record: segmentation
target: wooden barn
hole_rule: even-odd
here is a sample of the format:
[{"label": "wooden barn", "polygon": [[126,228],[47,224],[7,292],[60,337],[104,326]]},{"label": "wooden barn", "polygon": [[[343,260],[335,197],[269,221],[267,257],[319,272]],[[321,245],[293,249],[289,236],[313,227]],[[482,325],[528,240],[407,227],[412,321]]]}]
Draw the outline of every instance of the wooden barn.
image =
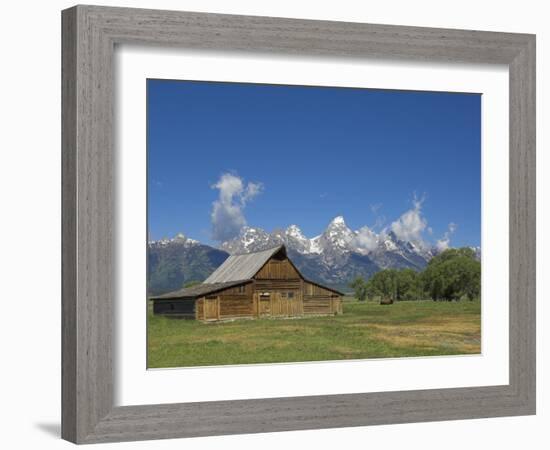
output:
[{"label": "wooden barn", "polygon": [[275,248],[252,253],[231,256],[201,284],[150,298],[154,303],[153,309],[156,314],[193,318],[203,321],[215,321],[242,318],[275,317],[296,317],[312,315],[334,315],[343,313],[343,294],[333,289],[305,279],[287,256],[285,247],[281,245]]}]

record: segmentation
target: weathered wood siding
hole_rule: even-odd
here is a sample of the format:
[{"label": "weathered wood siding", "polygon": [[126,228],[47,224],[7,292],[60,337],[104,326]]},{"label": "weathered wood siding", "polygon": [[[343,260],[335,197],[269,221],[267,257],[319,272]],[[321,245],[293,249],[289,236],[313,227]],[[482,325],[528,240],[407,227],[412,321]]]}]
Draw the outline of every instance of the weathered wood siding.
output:
[{"label": "weathered wood siding", "polygon": [[274,291],[270,296],[271,306],[270,304],[271,316],[278,317],[294,317],[303,315],[303,305],[301,292],[297,290],[293,291]]},{"label": "weathered wood siding", "polygon": [[196,302],[196,320],[211,321],[254,316],[253,289],[251,283],[245,285],[233,287],[223,290],[211,295],[208,295],[198,298]]},{"label": "weathered wood siding", "polygon": [[220,292],[220,302],[219,319],[225,319],[245,317],[252,317],[254,314],[253,294],[252,283],[249,284],[230,288]]},{"label": "weathered wood siding", "polygon": [[255,290],[258,291],[289,290],[301,290],[301,280],[286,280],[256,280],[255,285]]},{"label": "weathered wood siding", "polygon": [[204,308],[203,309],[203,320],[207,321],[212,320],[219,320],[220,315],[219,314],[219,296],[204,296],[203,299]]},{"label": "weathered wood siding", "polygon": [[244,296],[222,296],[220,300],[220,308],[219,319],[223,319],[245,317],[252,317],[254,313],[253,306],[253,302],[252,297]]},{"label": "weathered wood siding", "polygon": [[305,281],[304,282],[304,295],[307,296],[329,296],[338,295],[332,291],[329,290],[309,282]]},{"label": "weathered wood siding", "polygon": [[300,316],[304,314],[302,288],[303,282],[299,274],[287,260],[278,261],[273,259],[260,271],[261,277],[255,279],[254,309],[256,316],[263,317],[269,316],[274,317],[291,317]]},{"label": "weathered wood siding", "polygon": [[232,287],[219,292],[218,293],[217,295],[223,296],[240,295],[246,295],[250,296],[252,294],[253,290],[253,283],[250,283],[239,286]]},{"label": "weathered wood siding", "polygon": [[202,298],[200,298],[196,300],[196,319],[199,320],[204,320],[204,299]]},{"label": "weathered wood siding", "polygon": [[343,314],[343,304],[341,296],[334,292],[306,281],[304,283],[304,293],[303,302],[304,314],[320,315],[333,314]]},{"label": "weathered wood siding", "polygon": [[332,312],[335,314],[343,314],[343,300],[341,296],[336,296],[338,297],[334,297],[331,299],[332,305]]},{"label": "weathered wood siding", "polygon": [[259,317],[265,317],[271,315],[271,296],[261,296],[259,292],[254,294],[255,313]]},{"label": "weathered wood siding", "polygon": [[271,280],[280,279],[287,279],[300,280],[300,275],[287,259],[280,260],[272,259],[268,261],[255,277],[256,280],[267,279]]}]

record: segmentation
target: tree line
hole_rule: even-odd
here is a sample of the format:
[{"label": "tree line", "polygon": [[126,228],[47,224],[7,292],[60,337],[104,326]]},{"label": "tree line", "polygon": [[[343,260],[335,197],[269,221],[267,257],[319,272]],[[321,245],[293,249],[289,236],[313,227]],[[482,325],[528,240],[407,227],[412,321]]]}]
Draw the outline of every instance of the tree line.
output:
[{"label": "tree line", "polygon": [[466,247],[455,249],[448,249],[431,259],[426,268],[422,271],[418,272],[412,269],[386,269],[378,272],[367,280],[360,276],[356,277],[350,285],[354,290],[356,298],[360,301],[371,300],[378,298],[384,302],[425,299],[429,298],[435,301],[442,300],[449,301],[467,299],[471,301],[480,297],[481,289],[481,263],[475,258],[475,253],[472,249]]}]

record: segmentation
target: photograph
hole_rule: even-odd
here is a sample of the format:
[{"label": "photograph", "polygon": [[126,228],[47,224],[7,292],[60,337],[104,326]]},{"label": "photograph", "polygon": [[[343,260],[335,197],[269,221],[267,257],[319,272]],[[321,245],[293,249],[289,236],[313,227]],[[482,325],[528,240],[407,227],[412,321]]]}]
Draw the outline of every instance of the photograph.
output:
[{"label": "photograph", "polygon": [[391,90],[356,87],[310,86],[187,80],[147,79],[147,235],[144,241],[147,254],[147,365],[148,369],[438,356],[481,354],[481,121],[482,93]]}]

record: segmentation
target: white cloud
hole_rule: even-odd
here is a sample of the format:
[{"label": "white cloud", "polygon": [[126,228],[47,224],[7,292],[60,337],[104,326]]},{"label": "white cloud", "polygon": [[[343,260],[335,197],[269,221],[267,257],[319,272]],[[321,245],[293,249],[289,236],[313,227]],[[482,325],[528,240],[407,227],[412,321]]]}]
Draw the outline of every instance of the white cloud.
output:
[{"label": "white cloud", "polygon": [[427,228],[427,221],[422,214],[422,206],[424,198],[418,200],[415,194],[413,201],[413,208],[412,208],[404,213],[395,221],[391,225],[391,229],[400,240],[423,243],[422,233]]},{"label": "white cloud", "polygon": [[443,239],[437,240],[436,244],[436,248],[438,252],[443,252],[443,251],[448,249],[450,245],[450,240],[445,238],[441,238]]},{"label": "white cloud", "polygon": [[443,237],[436,242],[436,247],[439,252],[441,252],[449,248],[450,246],[451,239],[450,239],[452,235],[456,230],[457,226],[455,223],[451,222],[448,226],[448,230],[444,233]]},{"label": "white cloud", "polygon": [[356,248],[361,251],[365,253],[375,250],[378,244],[378,235],[374,232],[367,226],[363,226],[363,227],[356,231],[353,243]]},{"label": "white cloud", "polygon": [[225,241],[233,238],[238,235],[242,227],[246,225],[246,220],[244,216],[244,209],[247,203],[260,194],[263,188],[263,184],[252,182],[246,183],[239,176],[229,173],[224,173],[212,188],[219,190],[219,196],[217,200],[213,202],[211,215],[212,227],[212,239],[219,241]]}]

